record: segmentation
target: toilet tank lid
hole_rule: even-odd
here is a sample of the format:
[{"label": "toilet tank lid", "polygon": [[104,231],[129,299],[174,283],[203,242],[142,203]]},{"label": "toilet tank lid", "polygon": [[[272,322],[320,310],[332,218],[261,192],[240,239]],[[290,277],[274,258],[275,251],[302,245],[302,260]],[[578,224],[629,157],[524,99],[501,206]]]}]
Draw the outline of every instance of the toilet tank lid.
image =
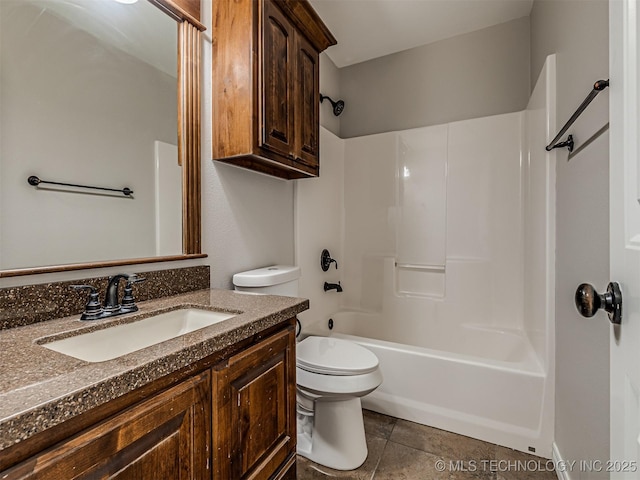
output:
[{"label": "toilet tank lid", "polygon": [[278,265],[274,265],[244,272],[236,273],[233,277],[233,285],[241,287],[264,287],[282,284],[299,279],[300,275],[300,267],[294,266]]}]

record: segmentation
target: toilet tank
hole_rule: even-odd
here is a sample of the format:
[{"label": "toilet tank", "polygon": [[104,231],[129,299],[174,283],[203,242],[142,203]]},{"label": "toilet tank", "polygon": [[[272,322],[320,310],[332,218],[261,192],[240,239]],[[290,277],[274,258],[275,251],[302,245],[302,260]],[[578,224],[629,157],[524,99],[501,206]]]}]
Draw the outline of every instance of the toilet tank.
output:
[{"label": "toilet tank", "polygon": [[275,265],[238,273],[233,276],[233,283],[236,290],[251,293],[269,294],[287,296],[298,296],[298,282],[300,275],[300,267],[295,266]]}]

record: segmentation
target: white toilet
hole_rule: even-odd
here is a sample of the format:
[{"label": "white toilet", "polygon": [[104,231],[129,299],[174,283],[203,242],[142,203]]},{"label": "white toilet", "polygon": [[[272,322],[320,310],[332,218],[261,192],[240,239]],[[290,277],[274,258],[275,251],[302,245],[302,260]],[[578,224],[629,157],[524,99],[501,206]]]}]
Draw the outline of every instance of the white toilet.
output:
[{"label": "white toilet", "polygon": [[[366,459],[367,451],[360,398],[374,390],[383,382],[377,357],[369,350],[352,342],[331,337],[309,336],[297,344],[297,453],[321,465],[340,470],[351,470],[360,466]],[[233,280],[236,290],[257,293],[297,296],[300,268],[277,265],[235,274]]]}]

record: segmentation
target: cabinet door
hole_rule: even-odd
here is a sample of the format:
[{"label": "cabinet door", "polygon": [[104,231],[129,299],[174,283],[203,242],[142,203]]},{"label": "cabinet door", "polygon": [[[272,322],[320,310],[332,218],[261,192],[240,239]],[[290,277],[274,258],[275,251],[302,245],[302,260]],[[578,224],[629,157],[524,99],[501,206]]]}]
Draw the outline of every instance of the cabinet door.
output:
[{"label": "cabinet door", "polygon": [[166,479],[185,480],[210,478],[210,374],[205,372],[126,410],[119,414],[31,458],[7,471],[0,473],[1,479],[48,479],[57,480],[86,479],[149,480]]},{"label": "cabinet door", "polygon": [[296,89],[295,98],[295,120],[296,136],[295,161],[312,174],[318,175],[319,171],[319,70],[319,55],[312,45],[299,33],[296,37],[296,67],[294,83]]},{"label": "cabinet door", "polygon": [[260,97],[261,104],[260,113],[260,147],[277,153],[288,158],[293,158],[294,144],[294,124],[292,99],[293,95],[294,29],[291,23],[278,7],[270,0],[265,0],[263,11],[261,54],[262,78],[259,86],[262,90]]},{"label": "cabinet door", "polygon": [[227,362],[213,369],[213,441],[215,446],[213,464],[214,480],[267,479],[280,470],[279,478],[289,478],[282,476],[288,467],[294,472],[296,438],[295,421],[295,339],[292,327],[272,336],[243,352],[230,358]]}]

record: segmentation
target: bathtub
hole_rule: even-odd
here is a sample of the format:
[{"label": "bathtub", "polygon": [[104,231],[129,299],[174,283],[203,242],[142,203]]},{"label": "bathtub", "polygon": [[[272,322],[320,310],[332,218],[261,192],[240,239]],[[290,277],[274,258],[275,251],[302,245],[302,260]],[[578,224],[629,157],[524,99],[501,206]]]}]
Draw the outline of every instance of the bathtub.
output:
[{"label": "bathtub", "polygon": [[[382,316],[346,310],[332,315],[333,325],[330,335],[353,341],[373,351],[379,359],[384,381],[378,389],[363,399],[363,407],[392,416],[450,431],[522,451],[550,457],[551,451],[550,432],[544,432],[546,407],[551,402],[550,395],[545,395],[546,377],[543,367],[526,336],[522,332],[469,324],[443,327],[425,326],[419,336],[412,328],[413,335],[405,337],[402,329],[392,329]],[[418,345],[416,339],[422,339]]]}]

